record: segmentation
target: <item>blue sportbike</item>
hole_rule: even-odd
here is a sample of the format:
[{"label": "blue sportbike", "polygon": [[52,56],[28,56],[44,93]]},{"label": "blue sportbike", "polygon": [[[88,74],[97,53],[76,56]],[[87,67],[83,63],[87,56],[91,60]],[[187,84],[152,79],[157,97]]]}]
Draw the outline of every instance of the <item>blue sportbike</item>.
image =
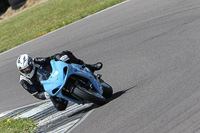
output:
[{"label": "blue sportbike", "polygon": [[51,63],[51,67],[49,70],[45,69],[42,68],[38,69],[40,83],[42,84],[46,92],[50,94],[52,96],[60,98],[64,100],[71,101],[79,104],[90,103],[94,103],[100,105],[102,105],[106,103],[108,98],[112,96],[113,92],[113,90],[111,86],[102,80],[100,75],[94,75],[88,68],[81,65],[70,63],[72,64],[70,64],[60,61],[51,60],[50,65]]}]

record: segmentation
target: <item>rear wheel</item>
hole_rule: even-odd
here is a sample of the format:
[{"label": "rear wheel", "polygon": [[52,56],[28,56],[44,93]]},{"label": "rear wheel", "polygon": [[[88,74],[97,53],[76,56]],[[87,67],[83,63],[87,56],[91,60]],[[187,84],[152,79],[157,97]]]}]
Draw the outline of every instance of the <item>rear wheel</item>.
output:
[{"label": "rear wheel", "polygon": [[103,105],[106,104],[107,100],[106,102],[106,99],[94,90],[88,90],[84,88],[80,87],[78,87],[76,86],[73,91],[73,96],[74,94],[77,98],[78,97],[84,101],[85,100],[86,100],[99,105]]}]

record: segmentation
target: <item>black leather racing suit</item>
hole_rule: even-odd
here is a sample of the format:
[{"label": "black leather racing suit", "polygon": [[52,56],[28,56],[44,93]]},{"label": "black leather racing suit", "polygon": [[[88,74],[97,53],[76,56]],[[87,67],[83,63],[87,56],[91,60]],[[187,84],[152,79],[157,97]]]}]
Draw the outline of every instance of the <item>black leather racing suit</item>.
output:
[{"label": "black leather racing suit", "polygon": [[[86,64],[81,60],[75,57],[72,53],[73,52],[67,51],[63,51],[63,52],[56,54],[50,57],[48,57],[42,58],[44,57],[36,58],[34,60],[35,66],[36,68],[34,76],[30,79],[29,79],[22,75],[20,75],[20,83],[23,87],[26,90],[31,94],[37,98],[43,100],[47,99],[49,97],[48,93],[45,92],[43,87],[37,79],[37,73],[36,75],[37,70],[39,67],[43,67],[47,69],[50,67],[50,61],[53,59],[57,60],[56,61],[60,60],[65,62],[68,63],[75,63],[81,65],[83,65],[87,67],[92,71],[98,70],[101,69],[102,65],[102,63],[98,64],[99,63],[92,65]],[[68,101],[63,100],[59,98],[50,96],[50,98],[53,104],[57,110],[61,111],[66,109],[68,102]]]}]

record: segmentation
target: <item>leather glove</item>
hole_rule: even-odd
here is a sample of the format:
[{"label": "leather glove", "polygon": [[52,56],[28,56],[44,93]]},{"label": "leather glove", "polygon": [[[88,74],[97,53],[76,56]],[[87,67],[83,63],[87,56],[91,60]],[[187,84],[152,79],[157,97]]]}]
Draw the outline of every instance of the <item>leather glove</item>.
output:
[{"label": "leather glove", "polygon": [[68,61],[69,59],[70,58],[66,55],[62,55],[64,56],[61,56],[60,60],[64,62]]}]

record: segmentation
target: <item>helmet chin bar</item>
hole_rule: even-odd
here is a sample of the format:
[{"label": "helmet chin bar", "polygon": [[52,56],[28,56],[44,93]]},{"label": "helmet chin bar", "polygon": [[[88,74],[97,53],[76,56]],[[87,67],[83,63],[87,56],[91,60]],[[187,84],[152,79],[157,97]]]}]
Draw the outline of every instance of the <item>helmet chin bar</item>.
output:
[{"label": "helmet chin bar", "polygon": [[28,78],[32,78],[34,76],[35,70],[35,66],[33,64],[33,67],[30,73],[26,74],[21,74],[24,76]]}]

